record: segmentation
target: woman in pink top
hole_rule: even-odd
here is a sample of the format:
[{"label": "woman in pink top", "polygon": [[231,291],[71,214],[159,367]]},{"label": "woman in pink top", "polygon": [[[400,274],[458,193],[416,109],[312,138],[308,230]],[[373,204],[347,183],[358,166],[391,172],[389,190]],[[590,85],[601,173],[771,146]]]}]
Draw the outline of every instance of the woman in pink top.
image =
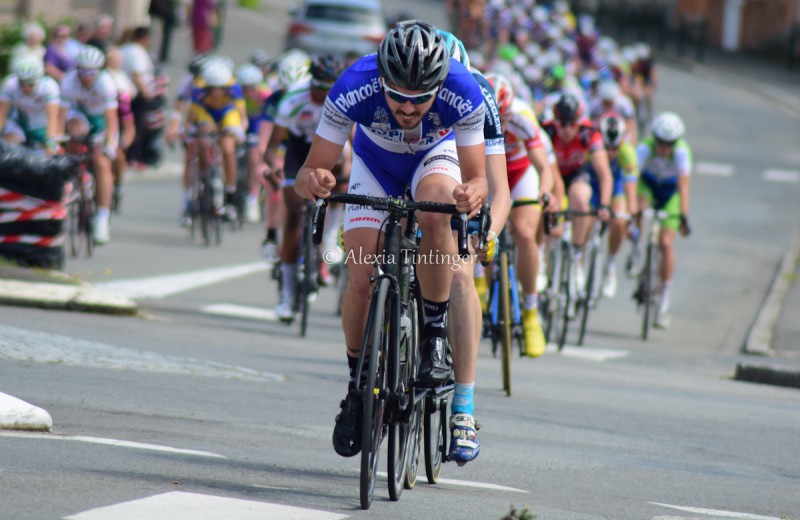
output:
[{"label": "woman in pink top", "polygon": [[213,31],[218,22],[217,18],[218,10],[216,0],[193,0],[190,19],[192,30],[194,53],[206,53],[211,51],[213,47]]}]

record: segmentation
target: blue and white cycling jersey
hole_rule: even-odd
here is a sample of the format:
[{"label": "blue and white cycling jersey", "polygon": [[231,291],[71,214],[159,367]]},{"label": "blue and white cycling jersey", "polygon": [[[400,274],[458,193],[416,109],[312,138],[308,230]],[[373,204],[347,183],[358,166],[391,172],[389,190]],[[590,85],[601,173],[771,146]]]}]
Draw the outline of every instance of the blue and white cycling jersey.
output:
[{"label": "blue and white cycling jersey", "polygon": [[496,100],[494,89],[481,72],[476,69],[470,69],[474,77],[480,86],[484,102],[486,109],[484,127],[485,155],[505,155],[505,150],[503,133],[499,111]]},{"label": "blue and white cycling jersey", "polygon": [[428,151],[444,141],[455,139],[457,146],[470,146],[484,143],[484,126],[485,108],[481,88],[470,72],[456,60],[451,58],[449,73],[438,93],[434,103],[416,129],[403,130],[393,116],[381,88],[376,53],[362,58],[345,71],[337,81],[326,99],[317,135],[329,141],[342,145],[347,141],[352,125],[358,123],[354,143],[354,152],[389,194],[399,195],[403,193],[416,168]]}]

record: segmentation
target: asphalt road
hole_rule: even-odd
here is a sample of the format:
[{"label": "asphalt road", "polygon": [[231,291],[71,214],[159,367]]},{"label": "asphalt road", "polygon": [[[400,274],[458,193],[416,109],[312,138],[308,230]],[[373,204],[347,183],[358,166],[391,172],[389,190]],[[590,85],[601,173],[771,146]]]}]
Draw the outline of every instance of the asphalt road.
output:
[{"label": "asphalt road", "polygon": [[[743,341],[800,215],[800,185],[764,179],[766,170],[798,170],[797,140],[800,120],[761,97],[730,85],[665,67],[656,108],[676,110],[684,116],[698,169],[693,181],[692,237],[679,241],[672,327],[640,342],[629,281],[622,284],[616,300],[603,301],[592,318],[586,348],[514,361],[512,399],[501,393],[499,364],[484,344],[480,351],[476,399],[483,453],[464,468],[445,465],[442,484],[421,484],[392,504],[381,481],[371,511],[358,510],[358,459],[340,459],[330,447],[330,432],[346,383],[342,334],[330,291],[323,291],[313,308],[308,339],[300,340],[296,329],[272,321],[268,311],[276,302],[276,289],[258,258],[262,229],[254,224],[224,238],[223,248],[206,248],[188,240],[186,231],[177,227],[180,193],[176,174],[131,176],[122,211],[112,222],[112,241],[93,258],[68,261],[67,272],[138,295],[143,317],[129,318],[4,307],[0,328],[0,390],[47,409],[54,418],[54,436],[0,432],[0,519],[212,518],[464,518],[499,519],[512,505],[527,506],[541,519],[800,518],[800,394],[793,390],[730,381]],[[225,50],[241,61],[254,46],[277,50],[285,20],[273,10],[254,14],[233,10]],[[441,23],[428,4],[414,1],[403,6]],[[283,516],[274,504],[317,511]],[[169,516],[166,502],[182,512]]]}]

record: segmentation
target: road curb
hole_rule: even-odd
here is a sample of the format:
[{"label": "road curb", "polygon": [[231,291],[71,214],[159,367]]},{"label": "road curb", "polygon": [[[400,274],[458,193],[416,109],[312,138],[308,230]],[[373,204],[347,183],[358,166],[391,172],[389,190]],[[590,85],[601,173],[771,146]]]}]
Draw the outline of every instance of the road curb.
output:
[{"label": "road curb", "polygon": [[740,381],[786,387],[796,388],[800,389],[800,371],[795,370],[784,367],[777,367],[739,363],[736,368],[734,379]]},{"label": "road curb", "polygon": [[58,309],[121,315],[134,315],[138,313],[138,306],[134,301],[115,292],[104,289],[87,286],[76,286],[50,283],[30,282],[11,280],[0,280],[0,304],[52,309]]},{"label": "road curb", "polygon": [[52,419],[49,413],[43,409],[35,406],[10,395],[0,392],[0,429],[36,431],[52,431],[53,423]]},{"label": "road curb", "polygon": [[774,353],[771,347],[774,330],[780,317],[781,311],[791,285],[790,276],[794,271],[794,267],[800,255],[800,229],[798,229],[784,254],[773,279],[765,299],[747,336],[744,347],[745,353],[755,355],[769,356]]}]

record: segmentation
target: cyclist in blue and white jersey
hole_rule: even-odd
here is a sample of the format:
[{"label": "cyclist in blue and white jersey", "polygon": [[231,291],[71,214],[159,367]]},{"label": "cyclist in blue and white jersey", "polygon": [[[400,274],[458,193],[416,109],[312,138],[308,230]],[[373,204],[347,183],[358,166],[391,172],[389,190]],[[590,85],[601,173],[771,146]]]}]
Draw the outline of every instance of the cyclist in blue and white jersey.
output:
[{"label": "cyclist in blue and white jersey", "polygon": [[40,59],[33,56],[20,58],[14,65],[13,74],[6,79],[0,92],[0,125],[3,140],[19,144],[40,145],[49,153],[54,153],[59,149],[54,138],[58,135],[60,90],[57,82],[45,74],[44,65]]},{"label": "cyclist in blue and white jersey", "polygon": [[[339,79],[326,100],[323,115],[305,164],[301,169],[294,187],[303,198],[328,197],[337,182],[331,170],[338,160],[353,125],[358,124],[354,141],[354,156],[349,185],[349,193],[403,197],[409,184],[415,200],[455,203],[461,211],[476,214],[488,196],[485,168],[484,124],[485,108],[480,87],[468,69],[450,56],[443,38],[427,23],[413,20],[399,23],[383,39],[377,54],[365,56],[350,67]],[[367,315],[372,264],[358,260],[361,254],[373,254],[386,213],[348,205],[344,225],[349,281],[343,303],[343,326],[351,375],[350,390],[358,386],[353,376]],[[426,312],[419,381],[436,385],[451,381],[452,365],[445,324],[454,265],[446,262],[421,262],[417,269]],[[417,216],[422,233],[419,255],[453,258],[457,253],[449,216],[422,212]],[[360,451],[360,398],[349,392],[334,430],[333,441],[337,453],[350,457]],[[457,441],[451,445],[450,458],[463,463],[475,458],[479,450],[473,415],[461,413],[451,416],[451,428]]]},{"label": "cyclist in blue and white jersey", "polygon": [[110,207],[114,183],[111,165],[118,148],[119,136],[118,105],[118,92],[113,80],[104,69],[105,57],[102,51],[92,46],[84,46],[77,58],[77,68],[66,74],[61,85],[61,120],[65,121],[67,134],[74,138],[88,135],[91,141],[96,185],[96,198],[97,208],[93,222],[94,241],[100,245],[108,242],[110,234],[109,223]]}]

